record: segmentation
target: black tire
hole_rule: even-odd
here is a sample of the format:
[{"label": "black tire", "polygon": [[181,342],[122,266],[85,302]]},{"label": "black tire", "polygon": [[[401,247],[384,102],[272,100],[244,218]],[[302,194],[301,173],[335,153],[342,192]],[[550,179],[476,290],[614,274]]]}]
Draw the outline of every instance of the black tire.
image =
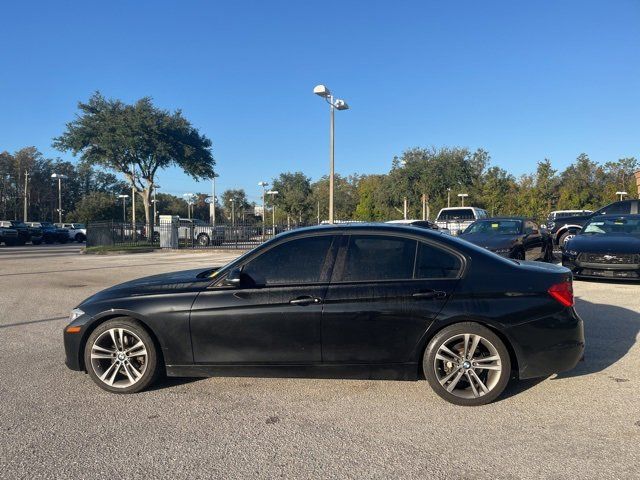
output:
[{"label": "black tire", "polygon": [[210,238],[206,233],[202,233],[197,236],[197,241],[199,246],[208,246],[210,243]]},{"label": "black tire", "polygon": [[9,240],[4,242],[6,246],[11,247],[15,246],[17,245],[17,241],[13,240]]},{"label": "black tire", "polygon": [[61,244],[65,244],[67,243],[67,239],[59,239],[59,243]]},{"label": "black tire", "polygon": [[[130,318],[123,317],[106,321],[98,326],[90,335],[85,345],[84,358],[85,367],[89,375],[92,379],[100,388],[113,393],[127,394],[139,392],[147,388],[156,381],[160,373],[162,362],[155,344],[152,338],[141,324],[135,320]],[[110,386],[100,379],[92,364],[91,351],[95,341],[104,333],[113,328],[123,328],[135,334],[143,343],[147,353],[146,362],[146,367],[139,380],[127,387],[120,387]]]},{"label": "black tire", "polygon": [[513,253],[511,258],[518,260],[523,260],[524,262],[525,258],[526,258],[524,249],[520,248],[517,248]]},{"label": "black tire", "polygon": [[35,245],[40,245],[42,244],[42,240],[35,240],[37,241],[32,241],[32,244]]},{"label": "black tire", "polygon": [[[464,322],[451,325],[438,332],[429,343],[423,356],[423,369],[425,377],[436,394],[447,401],[456,405],[465,406],[478,406],[490,403],[501,395],[509,382],[511,375],[511,361],[509,352],[501,339],[491,330],[477,323],[471,322]],[[466,378],[458,381],[457,385],[469,385],[467,389],[453,389],[458,394],[450,393],[440,382],[437,371],[438,365],[436,361],[440,362],[436,357],[441,346],[457,336],[466,334],[475,335],[485,338],[495,349],[500,358],[499,363],[501,367],[499,375],[493,374],[491,387],[488,392],[476,397],[464,398],[460,395],[472,394],[471,387],[467,382]],[[487,375],[491,372],[485,369],[485,373],[479,375]],[[466,371],[460,367],[458,371]]]},{"label": "black tire", "polygon": [[81,243],[83,243],[86,239],[85,235],[81,233],[77,233],[74,238],[76,242]]},{"label": "black tire", "polygon": [[568,230],[561,235],[558,240],[558,245],[560,249],[564,250],[565,242],[571,237],[575,236],[578,232],[575,230]]}]

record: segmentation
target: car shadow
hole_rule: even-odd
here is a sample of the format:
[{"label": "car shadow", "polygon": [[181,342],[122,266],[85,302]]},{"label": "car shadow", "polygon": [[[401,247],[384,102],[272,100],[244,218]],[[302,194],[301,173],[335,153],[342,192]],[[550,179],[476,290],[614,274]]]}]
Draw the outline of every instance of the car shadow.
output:
[{"label": "car shadow", "polygon": [[585,338],[585,357],[574,369],[558,374],[556,378],[568,378],[586,375],[599,372],[613,365],[625,356],[633,346],[640,331],[640,316],[639,312],[609,304],[599,304],[576,298],[576,310],[584,322]]},{"label": "car shadow", "polygon": [[174,387],[188,384],[198,382],[196,381],[206,380],[206,377],[173,377],[161,376],[155,383],[146,389],[146,391],[153,391],[162,390]]}]

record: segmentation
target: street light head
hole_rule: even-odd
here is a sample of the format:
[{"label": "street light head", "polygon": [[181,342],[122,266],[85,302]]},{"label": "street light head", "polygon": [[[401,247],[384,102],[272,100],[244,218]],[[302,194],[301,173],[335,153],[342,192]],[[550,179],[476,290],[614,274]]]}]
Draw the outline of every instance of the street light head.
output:
[{"label": "street light head", "polygon": [[340,99],[337,99],[335,102],[335,108],[338,110],[348,110],[349,108],[348,104],[344,100]]},{"label": "street light head", "polygon": [[466,193],[461,193],[456,196],[460,197],[468,197],[468,194]]},{"label": "street light head", "polygon": [[326,98],[330,96],[331,94],[328,88],[324,85],[320,84],[315,87],[314,86],[313,93],[321,97]]},{"label": "street light head", "polygon": [[67,175],[54,173],[51,176],[51,178],[67,179],[68,177]]},{"label": "street light head", "polygon": [[616,195],[627,195],[629,194],[625,191],[618,191],[617,190]]},{"label": "street light head", "polygon": [[275,195],[279,193],[277,190],[270,190],[266,192],[267,194],[271,195]]},{"label": "street light head", "polygon": [[259,182],[258,181],[258,186],[264,187],[268,185],[268,183],[263,181]]},{"label": "street light head", "polygon": [[122,194],[118,195],[118,198],[120,198],[124,199],[129,198],[129,195],[127,194]]}]

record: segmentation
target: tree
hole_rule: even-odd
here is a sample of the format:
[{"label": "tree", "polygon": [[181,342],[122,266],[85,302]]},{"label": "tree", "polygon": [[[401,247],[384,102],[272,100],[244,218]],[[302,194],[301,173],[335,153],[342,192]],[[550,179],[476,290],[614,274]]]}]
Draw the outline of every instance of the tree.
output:
[{"label": "tree", "polygon": [[107,99],[97,92],[85,103],[79,102],[80,115],[66,126],[66,132],[54,139],[53,146],[62,151],[70,151],[85,163],[102,167],[123,174],[143,200],[146,222],[153,223],[150,213],[151,199],[157,171],[173,166],[178,166],[188,175],[197,180],[213,177],[215,163],[211,151],[212,142],[196,130],[179,110],[172,113],[155,107],[149,97],[144,97],[130,106],[118,100]]},{"label": "tree", "polygon": [[121,207],[117,202],[117,197],[108,193],[102,192],[91,192],[84,196],[77,204],[74,210],[67,215],[67,220],[71,222],[79,222],[86,223],[103,220],[112,220],[118,218],[121,214]]},{"label": "tree", "polygon": [[[348,220],[352,219],[358,200],[357,190],[358,176],[354,175],[348,177],[344,177],[336,174],[334,178],[334,211],[336,220]],[[329,181],[328,176],[324,176],[312,185],[312,204],[320,206],[320,220],[328,219],[329,189]]]},{"label": "tree", "polygon": [[281,174],[272,181],[272,189],[278,192],[274,200],[277,207],[286,213],[287,217],[293,216],[297,221],[302,222],[303,218],[310,211],[311,195],[312,191],[311,186],[311,180],[301,172],[287,172]]},{"label": "tree", "polygon": [[386,191],[387,175],[368,175],[360,178],[357,188],[358,198],[358,202],[354,214],[354,218],[358,220],[373,221],[383,221],[392,218],[393,214],[392,208],[390,208]]},{"label": "tree", "polygon": [[[232,214],[235,212],[236,219],[243,214],[242,213],[249,209],[250,205],[247,199],[246,193],[244,189],[228,189],[223,192],[222,196],[222,205],[225,211],[226,216],[228,219],[232,219]],[[234,218],[232,222],[236,222]]]}]

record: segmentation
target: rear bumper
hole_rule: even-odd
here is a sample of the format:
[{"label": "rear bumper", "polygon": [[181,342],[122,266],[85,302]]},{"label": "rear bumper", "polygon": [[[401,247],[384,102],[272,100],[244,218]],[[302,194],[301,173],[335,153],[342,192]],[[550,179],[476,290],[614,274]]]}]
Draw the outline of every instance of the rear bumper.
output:
[{"label": "rear bumper", "polygon": [[573,369],[583,357],[585,344],[583,321],[577,314],[573,308],[566,308],[554,315],[548,316],[526,323],[510,327],[507,333],[518,347],[516,352],[519,378],[525,379],[545,376]]}]

